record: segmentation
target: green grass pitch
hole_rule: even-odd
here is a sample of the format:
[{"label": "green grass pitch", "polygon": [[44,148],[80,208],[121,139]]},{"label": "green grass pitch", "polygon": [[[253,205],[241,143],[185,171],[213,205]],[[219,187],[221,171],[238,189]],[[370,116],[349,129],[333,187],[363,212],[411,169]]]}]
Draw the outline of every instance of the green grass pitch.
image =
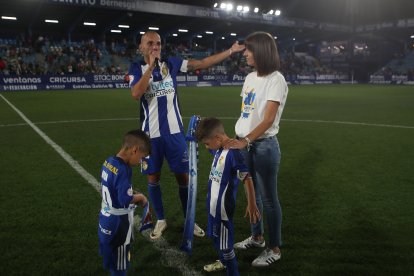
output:
[{"label": "green grass pitch", "polygon": [[[237,252],[241,275],[404,275],[413,274],[414,268],[414,87],[408,86],[334,85],[312,86],[291,86],[280,126],[279,140],[282,152],[278,188],[283,214],[282,236],[283,240],[282,259],[269,268],[261,269],[254,268],[249,264],[261,250]],[[100,195],[76,172],[0,98],[0,246],[0,275],[105,275],[98,252],[97,221],[100,204]],[[128,90],[80,90],[72,91],[1,93],[98,180],[102,160],[118,151],[124,132],[138,127],[138,103],[132,99]],[[234,135],[234,125],[240,111],[240,87],[217,88],[180,88],[180,104],[186,128],[190,115],[214,116],[222,118],[229,136]],[[153,244],[136,232],[129,275],[179,275],[178,270],[170,267]],[[178,197],[177,185],[165,162],[161,180],[168,228],[164,236],[172,247],[179,248],[181,241],[183,218]],[[199,177],[196,221],[204,228],[206,224],[205,202],[207,177],[211,163],[211,155],[200,145]],[[195,238],[193,254],[188,263],[193,270],[202,272],[202,266],[218,258],[209,238]],[[244,217],[245,199],[243,188],[239,187],[235,220],[236,240],[244,239],[249,233],[249,225]],[[133,186],[147,194],[145,178],[134,169]]]}]

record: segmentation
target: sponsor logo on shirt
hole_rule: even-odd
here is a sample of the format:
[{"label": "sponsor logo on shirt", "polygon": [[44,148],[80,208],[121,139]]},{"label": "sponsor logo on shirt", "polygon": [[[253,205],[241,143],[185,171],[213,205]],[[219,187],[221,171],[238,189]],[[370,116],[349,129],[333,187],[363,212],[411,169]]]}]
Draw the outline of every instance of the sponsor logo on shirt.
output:
[{"label": "sponsor logo on shirt", "polygon": [[223,174],[222,172],[217,170],[216,168],[212,168],[211,172],[210,173],[209,178],[211,181],[220,183],[221,181],[222,176]]},{"label": "sponsor logo on shirt", "polygon": [[174,85],[172,79],[170,78],[169,80],[165,80],[157,82],[151,82],[149,86],[149,90],[144,94],[145,99],[148,100],[155,98],[166,96],[175,92]]}]

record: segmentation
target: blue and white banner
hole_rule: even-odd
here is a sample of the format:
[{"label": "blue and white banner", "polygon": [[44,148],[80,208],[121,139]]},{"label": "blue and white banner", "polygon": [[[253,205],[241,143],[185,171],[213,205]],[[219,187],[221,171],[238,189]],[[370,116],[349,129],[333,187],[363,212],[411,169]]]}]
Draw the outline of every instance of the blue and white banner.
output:
[{"label": "blue and white banner", "polygon": [[373,84],[394,84],[413,85],[414,83],[414,79],[412,76],[404,75],[393,75],[388,74],[384,75],[371,75],[370,78],[370,83]]},{"label": "blue and white banner", "polygon": [[83,75],[53,75],[31,76],[8,76],[0,75],[0,91],[17,91],[40,90],[52,90],[75,89],[94,89],[117,88],[129,88],[128,83],[124,83],[124,75],[96,74],[85,74]]},{"label": "blue and white banner", "polygon": [[[32,76],[8,76],[0,75],[0,92],[5,91],[30,91],[78,89],[129,89],[128,83],[124,81],[124,75],[98,74],[86,74],[82,75],[54,75]],[[177,76],[177,80],[178,86],[185,87],[206,87],[229,86],[242,86],[246,76],[237,74],[223,75],[211,75],[205,74],[203,75],[183,75]],[[357,83],[344,75],[286,75],[286,81],[290,84],[298,84],[302,85],[311,84],[328,84],[351,83]],[[395,76],[385,81],[383,77],[376,78],[371,76],[371,83],[385,83],[410,84],[406,77]]]}]

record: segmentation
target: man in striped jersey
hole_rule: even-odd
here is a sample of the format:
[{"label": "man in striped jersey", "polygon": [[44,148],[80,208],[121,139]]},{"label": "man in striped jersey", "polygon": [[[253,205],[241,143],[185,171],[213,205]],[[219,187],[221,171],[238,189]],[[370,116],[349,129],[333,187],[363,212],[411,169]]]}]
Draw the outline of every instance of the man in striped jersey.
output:
[{"label": "man in striped jersey", "polygon": [[125,275],[130,263],[130,245],[133,239],[133,226],[135,203],[145,207],[148,203],[147,199],[142,193],[134,193],[132,189],[131,180],[132,173],[131,166],[137,166],[144,157],[150,154],[151,149],[149,137],[141,130],[134,130],[127,133],[124,137],[123,144],[121,149],[116,156],[111,156],[104,161],[101,172],[101,187],[102,199],[101,210],[99,214],[99,225],[98,229],[99,245],[99,251],[103,258],[104,268],[109,269],[112,275],[120,276]]},{"label": "man in striped jersey", "polygon": [[210,272],[220,270],[226,268],[227,275],[238,275],[237,260],[233,249],[234,241],[234,235],[233,218],[235,207],[237,189],[239,180],[244,183],[247,199],[247,206],[245,216],[248,216],[251,222],[255,222],[260,219],[260,213],[256,205],[255,195],[253,183],[247,168],[243,162],[243,158],[239,150],[231,149],[224,149],[223,146],[231,140],[225,133],[222,123],[217,118],[205,118],[200,122],[196,132],[197,140],[205,144],[206,148],[215,151],[214,159],[211,168],[208,184],[207,206],[208,214],[208,222],[207,235],[213,238],[215,248],[219,253],[220,259],[214,263],[204,266],[204,270]]},{"label": "man in striped jersey", "polygon": [[[157,222],[150,236],[153,239],[158,239],[167,226],[164,214],[160,182],[162,164],[165,156],[171,170],[175,175],[179,188],[179,196],[185,217],[186,213],[188,194],[188,155],[180,109],[178,104],[177,75],[180,71],[185,72],[198,69],[205,69],[226,59],[233,53],[242,51],[245,47],[235,42],[229,50],[205,58],[201,60],[186,60],[175,57],[169,57],[161,60],[161,39],[158,33],[149,31],[142,35],[139,50],[143,57],[142,63],[132,63],[129,72],[129,81],[132,97],[141,102],[141,115],[142,129],[151,137],[152,152],[151,156],[142,162],[142,172],[148,176],[148,191],[150,200],[157,217]],[[196,224],[194,230],[194,235],[202,237],[205,232]]]}]

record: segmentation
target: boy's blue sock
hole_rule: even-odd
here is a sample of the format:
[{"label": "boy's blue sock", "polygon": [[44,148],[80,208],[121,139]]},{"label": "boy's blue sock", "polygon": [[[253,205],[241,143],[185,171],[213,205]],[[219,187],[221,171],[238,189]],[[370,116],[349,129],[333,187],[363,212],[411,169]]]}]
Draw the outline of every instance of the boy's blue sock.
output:
[{"label": "boy's blue sock", "polygon": [[188,198],[188,185],[186,186],[179,186],[179,195],[183,211],[184,217],[186,217],[187,206]]},{"label": "boy's blue sock", "polygon": [[152,206],[155,211],[158,220],[164,220],[164,211],[162,199],[162,194],[160,185],[160,181],[155,183],[148,183],[148,190],[149,196]]},{"label": "boy's blue sock", "polygon": [[226,267],[226,275],[231,276],[239,276],[237,259],[235,255],[233,248],[232,250],[228,250],[222,251],[222,257],[223,259],[221,260]]}]

